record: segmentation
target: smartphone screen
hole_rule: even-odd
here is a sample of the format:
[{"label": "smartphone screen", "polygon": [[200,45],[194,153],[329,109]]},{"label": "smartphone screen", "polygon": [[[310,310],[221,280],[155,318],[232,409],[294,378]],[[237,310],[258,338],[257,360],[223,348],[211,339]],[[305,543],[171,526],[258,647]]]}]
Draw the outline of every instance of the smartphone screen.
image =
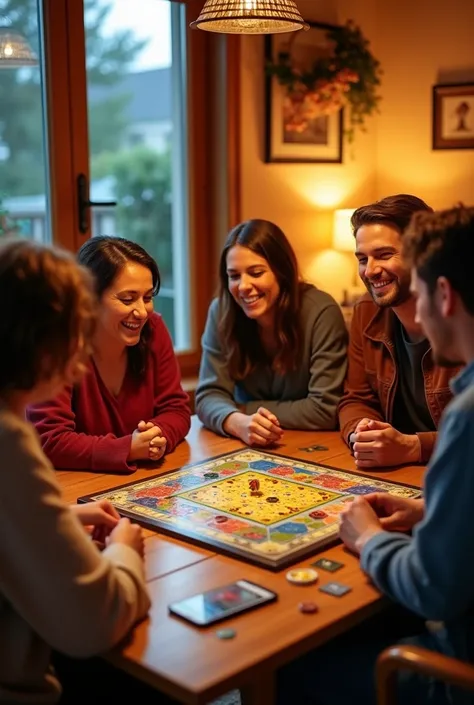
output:
[{"label": "smartphone screen", "polygon": [[221,620],[243,611],[251,609],[261,604],[276,600],[276,594],[248,581],[240,580],[233,583],[202,593],[197,594],[169,606],[169,611],[198,625],[207,625]]}]

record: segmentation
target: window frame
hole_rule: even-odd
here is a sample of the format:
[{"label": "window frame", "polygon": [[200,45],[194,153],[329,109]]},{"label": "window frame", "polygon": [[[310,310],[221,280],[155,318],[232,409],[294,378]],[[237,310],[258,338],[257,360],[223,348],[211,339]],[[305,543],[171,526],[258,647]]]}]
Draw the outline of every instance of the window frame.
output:
[{"label": "window frame", "polygon": [[[222,173],[209,156],[217,149],[224,149],[227,161],[226,208],[223,220],[226,228],[238,222],[240,213],[240,156],[239,123],[240,67],[240,38],[223,36],[189,28],[189,23],[199,15],[204,0],[172,0],[186,4],[187,44],[188,161],[189,165],[188,197],[189,201],[189,264],[191,311],[190,349],[177,354],[183,378],[194,378],[198,372],[200,357],[200,337],[204,328],[208,307],[214,293],[217,279],[217,246],[222,237],[221,231],[223,224],[216,216]],[[84,14],[83,0],[39,0],[43,36],[46,121],[48,132],[48,156],[52,239],[55,244],[76,252],[91,234],[80,233],[77,216],[78,204],[76,184],[77,175],[82,172],[89,179],[89,155]],[[214,70],[217,53],[225,62],[224,80],[219,81]],[[222,116],[216,101],[223,93],[225,104],[224,131],[217,129]]]}]

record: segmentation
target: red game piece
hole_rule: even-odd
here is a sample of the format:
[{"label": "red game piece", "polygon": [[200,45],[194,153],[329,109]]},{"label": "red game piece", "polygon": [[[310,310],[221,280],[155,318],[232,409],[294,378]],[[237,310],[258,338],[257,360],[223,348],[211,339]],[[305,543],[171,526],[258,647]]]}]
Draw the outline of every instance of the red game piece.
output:
[{"label": "red game piece", "polygon": [[249,481],[249,486],[250,490],[254,491],[258,491],[260,487],[260,483],[258,479],[253,479]]},{"label": "red game piece", "polygon": [[319,611],[319,609],[315,602],[307,601],[309,602],[303,602],[299,603],[299,608],[300,612],[307,614],[313,614]]}]

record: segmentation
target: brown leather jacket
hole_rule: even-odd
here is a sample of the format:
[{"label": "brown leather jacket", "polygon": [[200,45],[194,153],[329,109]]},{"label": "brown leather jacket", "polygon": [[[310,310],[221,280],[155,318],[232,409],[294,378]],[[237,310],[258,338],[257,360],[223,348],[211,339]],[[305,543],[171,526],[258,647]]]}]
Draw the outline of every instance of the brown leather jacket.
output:
[{"label": "brown leather jacket", "polygon": [[[349,363],[344,392],[338,407],[339,421],[342,435],[346,443],[360,420],[365,417],[392,423],[394,398],[398,382],[398,373],[393,336],[394,312],[389,308],[379,308],[367,293],[355,304],[351,327],[348,357]],[[459,371],[459,368],[442,368],[433,363],[430,349],[423,358],[422,364],[428,410],[437,429],[442,413],[452,396],[448,381]],[[437,432],[420,432],[421,462],[427,463],[431,455],[437,436]]]}]

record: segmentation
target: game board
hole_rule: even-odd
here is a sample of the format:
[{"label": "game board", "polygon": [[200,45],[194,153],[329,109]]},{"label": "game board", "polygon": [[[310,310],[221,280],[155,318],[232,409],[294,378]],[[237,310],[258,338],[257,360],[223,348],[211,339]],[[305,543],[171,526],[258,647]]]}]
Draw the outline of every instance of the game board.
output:
[{"label": "game board", "polygon": [[337,537],[339,513],[354,496],[374,492],[388,492],[403,497],[418,497],[421,490],[411,486],[382,480],[309,462],[256,450],[245,449],[226,454],[167,473],[80,498],[79,502],[107,498],[123,516],[127,516],[147,527],[165,532],[272,569],[278,570],[316,551]]}]

